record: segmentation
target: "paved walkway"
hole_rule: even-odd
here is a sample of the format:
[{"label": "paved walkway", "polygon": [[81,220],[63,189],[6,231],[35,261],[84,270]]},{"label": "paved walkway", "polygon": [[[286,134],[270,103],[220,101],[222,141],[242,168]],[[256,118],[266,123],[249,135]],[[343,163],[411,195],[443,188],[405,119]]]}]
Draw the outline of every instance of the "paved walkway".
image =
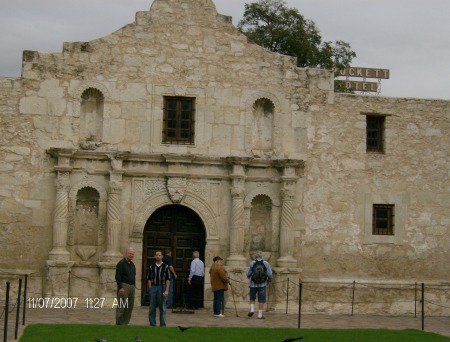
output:
[{"label": "paved walkway", "polygon": [[[260,327],[264,326],[298,328],[298,316],[294,314],[288,314],[277,312],[265,312],[266,320],[257,320],[256,315],[251,318],[247,317],[247,311],[238,311],[236,317],[236,311],[228,309],[224,318],[214,317],[210,309],[201,309],[191,313],[178,313],[167,310],[167,323],[169,327],[174,325],[210,327],[214,326],[235,327]],[[303,314],[301,318],[301,328],[369,328],[400,329],[412,329],[421,330],[422,323],[420,317],[360,315],[351,316],[345,315]],[[77,308],[75,309],[26,309],[26,324],[45,323],[106,324],[115,324],[115,310],[109,308],[95,309]],[[425,321],[425,331],[436,333],[450,337],[450,317],[427,317]],[[148,307],[135,307],[132,318],[131,325],[148,325]],[[9,316],[8,341],[14,341],[16,311]],[[21,312],[18,338],[23,333],[22,316]],[[3,321],[1,331],[3,335]]]}]

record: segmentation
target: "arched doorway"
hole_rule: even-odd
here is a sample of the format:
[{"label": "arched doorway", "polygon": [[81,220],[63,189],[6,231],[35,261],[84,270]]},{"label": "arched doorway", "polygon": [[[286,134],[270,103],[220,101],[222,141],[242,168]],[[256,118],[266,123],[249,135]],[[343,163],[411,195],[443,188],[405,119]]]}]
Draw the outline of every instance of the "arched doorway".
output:
[{"label": "arched doorway", "polygon": [[199,251],[200,255],[200,259],[204,262],[204,258],[206,241],[205,227],[199,216],[192,209],[179,205],[167,205],[156,210],[150,217],[145,224],[143,241],[142,274],[142,292],[141,305],[149,305],[146,280],[147,267],[154,263],[154,256],[155,250],[160,249],[164,251],[167,247],[172,249],[173,265],[178,276],[174,283],[174,307],[181,307],[184,303],[183,294],[187,295],[187,282],[192,255],[193,251]]}]

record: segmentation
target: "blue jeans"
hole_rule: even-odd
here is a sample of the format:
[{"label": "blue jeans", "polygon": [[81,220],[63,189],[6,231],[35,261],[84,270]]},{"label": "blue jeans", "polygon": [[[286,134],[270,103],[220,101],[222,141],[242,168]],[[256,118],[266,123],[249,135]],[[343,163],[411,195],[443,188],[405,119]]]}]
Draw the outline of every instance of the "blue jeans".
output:
[{"label": "blue jeans", "polygon": [[156,307],[159,306],[159,312],[160,326],[166,326],[166,301],[163,296],[165,289],[165,285],[161,286],[152,286],[149,290],[149,297],[150,301],[149,308],[149,321],[151,326],[156,326]]},{"label": "blue jeans", "polygon": [[214,296],[213,305],[213,309],[214,315],[218,315],[221,314],[222,308],[222,304],[224,300],[224,290],[213,291]]},{"label": "blue jeans", "polygon": [[266,287],[250,287],[250,301],[255,301],[256,297],[256,294],[258,297],[258,302],[261,303],[266,303]]}]

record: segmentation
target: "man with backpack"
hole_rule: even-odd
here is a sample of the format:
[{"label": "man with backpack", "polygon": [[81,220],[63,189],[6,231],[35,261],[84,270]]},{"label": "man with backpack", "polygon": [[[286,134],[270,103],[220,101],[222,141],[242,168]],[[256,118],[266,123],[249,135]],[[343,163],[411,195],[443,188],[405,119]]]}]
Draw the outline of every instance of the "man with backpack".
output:
[{"label": "man with backpack", "polygon": [[258,313],[258,319],[264,319],[263,312],[263,308],[266,301],[266,289],[268,282],[272,281],[273,277],[272,271],[269,262],[262,260],[262,252],[259,251],[255,253],[255,259],[251,262],[247,271],[247,278],[249,279],[250,295],[250,310],[247,317],[252,317],[254,314],[254,308],[255,304],[256,296],[258,297],[259,308]]}]

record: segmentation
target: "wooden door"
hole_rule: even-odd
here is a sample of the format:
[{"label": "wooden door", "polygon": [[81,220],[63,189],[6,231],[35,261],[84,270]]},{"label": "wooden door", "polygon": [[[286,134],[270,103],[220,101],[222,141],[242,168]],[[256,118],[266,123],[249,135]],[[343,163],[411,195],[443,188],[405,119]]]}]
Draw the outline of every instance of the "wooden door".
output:
[{"label": "wooden door", "polygon": [[147,289],[145,276],[149,266],[155,262],[154,257],[155,251],[159,249],[164,252],[166,248],[172,248],[173,265],[178,276],[174,283],[174,307],[182,307],[184,303],[183,295],[187,294],[186,286],[189,273],[190,262],[192,261],[192,252],[199,251],[201,260],[204,261],[204,255],[206,240],[204,225],[199,217],[195,212],[188,208],[180,205],[170,205],[158,209],[153,213],[146,223],[144,230],[143,249],[143,263],[142,296],[141,301],[142,305],[149,305]]}]

